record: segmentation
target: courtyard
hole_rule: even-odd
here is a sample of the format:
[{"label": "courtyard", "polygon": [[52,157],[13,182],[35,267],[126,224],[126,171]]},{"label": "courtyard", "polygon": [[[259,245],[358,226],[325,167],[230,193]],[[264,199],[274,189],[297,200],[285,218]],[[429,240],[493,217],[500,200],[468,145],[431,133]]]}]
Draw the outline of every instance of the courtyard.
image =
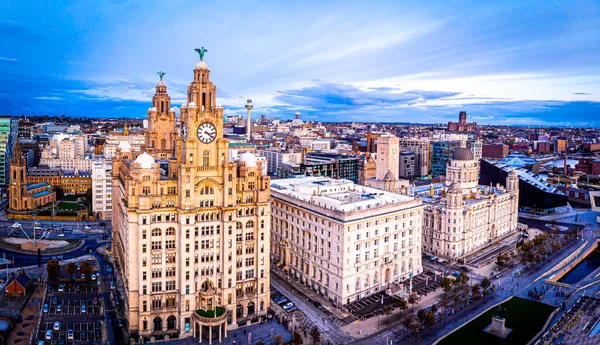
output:
[{"label": "courtyard", "polygon": [[[557,308],[556,307],[530,300],[514,297],[498,306],[491,309],[470,322],[440,341],[437,345],[462,345],[466,344],[473,345],[525,345],[540,331],[553,311]],[[506,338],[501,338],[483,331],[491,323],[492,317],[497,315],[504,317],[506,321],[506,327],[513,330]]]}]

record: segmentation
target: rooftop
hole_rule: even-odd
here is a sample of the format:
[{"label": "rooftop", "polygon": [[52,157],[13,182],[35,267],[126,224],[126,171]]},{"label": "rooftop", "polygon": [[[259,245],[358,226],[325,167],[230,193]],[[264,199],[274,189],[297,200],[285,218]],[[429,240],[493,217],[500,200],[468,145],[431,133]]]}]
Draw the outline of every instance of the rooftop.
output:
[{"label": "rooftop", "polygon": [[351,180],[325,178],[321,177],[308,177],[304,178],[275,180],[271,181],[271,192],[276,194],[278,193],[298,199],[326,209],[344,212],[350,212],[376,208],[388,205],[406,202],[413,201],[413,197],[388,192],[355,184]]}]

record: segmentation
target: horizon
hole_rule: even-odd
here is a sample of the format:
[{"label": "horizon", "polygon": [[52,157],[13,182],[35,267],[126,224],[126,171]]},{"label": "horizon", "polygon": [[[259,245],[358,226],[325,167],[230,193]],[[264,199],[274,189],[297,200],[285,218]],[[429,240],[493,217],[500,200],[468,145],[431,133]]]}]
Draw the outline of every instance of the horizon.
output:
[{"label": "horizon", "polygon": [[241,2],[229,5],[176,1],[176,5],[154,2],[97,3],[93,12],[76,1],[0,5],[0,31],[6,43],[0,49],[0,72],[5,77],[0,89],[0,113],[16,116],[58,116],[104,118],[144,118],[159,78],[156,71],[167,71],[164,79],[173,104],[178,106],[185,101],[185,91],[198,58],[193,48],[207,47],[205,60],[213,73],[211,79],[217,86],[217,99],[224,107],[227,115],[244,115],[244,100],[253,99],[255,113],[289,120],[298,111],[305,120],[327,122],[363,122],[367,116],[377,123],[441,124],[457,120],[459,111],[467,111],[469,121],[483,125],[600,128],[600,5],[581,1],[567,4],[540,2],[521,4],[484,4],[466,1],[450,5],[408,2],[380,2],[376,6],[354,2],[279,4]]}]

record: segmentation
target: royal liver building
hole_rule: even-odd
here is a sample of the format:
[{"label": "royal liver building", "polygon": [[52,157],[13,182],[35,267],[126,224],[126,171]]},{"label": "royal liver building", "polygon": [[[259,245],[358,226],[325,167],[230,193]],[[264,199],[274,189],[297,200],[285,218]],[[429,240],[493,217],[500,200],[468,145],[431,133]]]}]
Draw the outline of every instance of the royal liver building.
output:
[{"label": "royal liver building", "polygon": [[181,128],[175,128],[175,113],[171,106],[162,71],[149,112],[145,146],[140,153],[118,149],[113,164],[113,245],[118,269],[122,275],[126,293],[126,311],[132,338],[144,341],[193,336],[207,343],[221,339],[228,329],[260,320],[269,306],[270,180],[262,172],[260,164],[251,153],[243,154],[237,162],[229,163],[228,141],[223,138],[223,108],[216,104],[216,88],[210,80],[210,71],[203,59],[206,49],[198,50],[200,58],[193,71],[193,79],[187,90],[187,103],[181,104]]}]

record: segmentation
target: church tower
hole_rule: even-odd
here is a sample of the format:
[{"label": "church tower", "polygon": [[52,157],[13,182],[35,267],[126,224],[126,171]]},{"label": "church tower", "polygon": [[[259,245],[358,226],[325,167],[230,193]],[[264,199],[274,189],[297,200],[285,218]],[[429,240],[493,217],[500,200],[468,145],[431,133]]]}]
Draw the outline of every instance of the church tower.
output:
[{"label": "church tower", "polygon": [[22,210],[23,197],[26,190],[26,173],[27,165],[25,160],[23,157],[20,142],[19,144],[18,139],[14,149],[13,157],[11,158],[10,171],[10,208],[13,210]]},{"label": "church tower", "polygon": [[157,72],[160,78],[159,82],[156,86],[156,91],[152,100],[152,106],[148,111],[148,128],[146,132],[146,148],[149,153],[160,159],[167,159],[175,156],[175,152],[177,133],[175,130],[175,111],[171,108],[170,97],[167,92],[167,87],[163,80],[165,72]]}]

